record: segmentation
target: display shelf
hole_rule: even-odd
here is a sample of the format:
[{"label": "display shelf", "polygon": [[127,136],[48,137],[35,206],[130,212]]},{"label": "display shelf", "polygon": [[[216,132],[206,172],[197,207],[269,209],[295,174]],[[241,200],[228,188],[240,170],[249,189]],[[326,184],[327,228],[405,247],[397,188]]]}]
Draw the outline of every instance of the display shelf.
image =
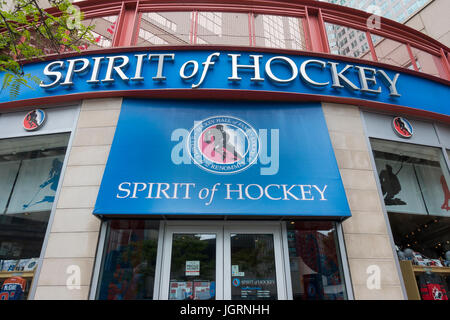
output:
[{"label": "display shelf", "polygon": [[408,296],[408,300],[421,300],[418,287],[415,276],[415,272],[413,268],[414,267],[411,262],[412,261],[406,260],[402,260],[404,261],[400,261],[400,265],[407,295]]},{"label": "display shelf", "polygon": [[15,276],[19,276],[23,278],[30,278],[34,277],[34,271],[25,271],[27,272],[21,271],[15,271],[9,272],[4,271],[0,272],[0,279],[5,278],[7,278]]},{"label": "display shelf", "polygon": [[446,267],[428,266],[422,266],[412,265],[414,273],[423,273],[429,271],[435,273],[446,274],[450,274],[450,267]]}]

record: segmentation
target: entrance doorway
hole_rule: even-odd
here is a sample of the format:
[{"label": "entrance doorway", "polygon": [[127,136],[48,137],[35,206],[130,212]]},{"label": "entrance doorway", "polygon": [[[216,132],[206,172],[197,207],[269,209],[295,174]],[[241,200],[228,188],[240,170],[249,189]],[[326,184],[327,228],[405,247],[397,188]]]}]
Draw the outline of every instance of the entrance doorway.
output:
[{"label": "entrance doorway", "polygon": [[271,223],[258,222],[259,224],[242,222],[218,222],[203,224],[168,222],[165,227],[162,255],[161,282],[159,293],[159,299],[167,300],[183,300],[187,299],[204,300],[260,300],[264,299],[273,300],[284,300],[288,298],[287,294],[288,290],[287,285],[291,283],[285,278],[289,273],[289,261],[283,250],[284,246],[282,242],[282,226],[279,222]]}]

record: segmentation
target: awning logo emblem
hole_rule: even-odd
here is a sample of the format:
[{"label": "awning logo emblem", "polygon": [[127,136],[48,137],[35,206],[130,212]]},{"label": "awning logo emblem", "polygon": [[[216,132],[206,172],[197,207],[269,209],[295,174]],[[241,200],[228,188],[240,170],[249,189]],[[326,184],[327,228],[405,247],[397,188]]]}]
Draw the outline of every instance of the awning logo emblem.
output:
[{"label": "awning logo emblem", "polygon": [[194,163],[203,169],[210,172],[222,174],[230,174],[239,172],[246,169],[250,166],[255,163],[258,157],[260,144],[258,135],[255,129],[245,121],[234,117],[226,116],[216,116],[196,122],[189,135],[188,144],[188,148],[190,156]]}]

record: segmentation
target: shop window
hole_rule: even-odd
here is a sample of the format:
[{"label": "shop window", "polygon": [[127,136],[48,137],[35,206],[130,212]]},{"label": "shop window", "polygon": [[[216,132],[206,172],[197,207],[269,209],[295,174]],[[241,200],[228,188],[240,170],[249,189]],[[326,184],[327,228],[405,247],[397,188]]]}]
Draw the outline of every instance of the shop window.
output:
[{"label": "shop window", "polygon": [[289,258],[290,262],[291,276],[293,296],[293,300],[342,300],[347,298],[343,277],[340,255],[339,254],[335,224],[331,222],[307,222],[291,221],[287,225]]},{"label": "shop window", "polygon": [[159,221],[143,220],[114,220],[108,222],[108,229],[106,239],[99,285],[98,292],[98,299],[105,300],[124,300],[153,299],[153,292],[154,286],[159,227]]},{"label": "shop window", "polygon": [[[26,299],[27,297],[41,251],[49,219],[60,177],[69,138],[69,134],[49,135],[6,139],[0,140],[0,231],[0,282],[3,286],[0,295],[0,299]],[[10,290],[6,290],[8,283],[11,283]]]},{"label": "shop window", "polygon": [[195,20],[194,12],[143,12],[140,19],[138,35],[136,42],[136,46],[168,45],[186,45],[192,43],[193,35],[193,24]]},{"label": "shop window", "polygon": [[[437,300],[442,299],[446,300],[450,282],[450,208],[449,204],[450,192],[448,188],[450,180],[449,171],[442,151],[438,148],[419,146],[411,144],[371,139],[371,143],[382,193],[399,259],[406,288],[409,299]],[[430,290],[435,291],[433,295]]]},{"label": "shop window", "polygon": [[387,211],[410,214],[442,216],[450,216],[447,209],[443,204],[447,190],[446,186],[450,180],[450,178],[441,149],[435,148],[430,148],[401,143],[378,140],[372,139],[372,146],[381,186]]}]

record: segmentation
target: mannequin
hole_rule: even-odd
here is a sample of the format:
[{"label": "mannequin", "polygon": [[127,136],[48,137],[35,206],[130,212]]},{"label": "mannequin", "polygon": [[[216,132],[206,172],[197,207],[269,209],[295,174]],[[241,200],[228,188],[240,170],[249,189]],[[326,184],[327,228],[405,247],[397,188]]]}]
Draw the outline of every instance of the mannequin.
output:
[{"label": "mannequin", "polygon": [[403,251],[404,255],[406,258],[406,260],[413,260],[414,256],[414,251],[412,249],[408,248]]},{"label": "mannequin", "polygon": [[450,250],[445,253],[445,257],[444,266],[449,267],[450,267]]}]

